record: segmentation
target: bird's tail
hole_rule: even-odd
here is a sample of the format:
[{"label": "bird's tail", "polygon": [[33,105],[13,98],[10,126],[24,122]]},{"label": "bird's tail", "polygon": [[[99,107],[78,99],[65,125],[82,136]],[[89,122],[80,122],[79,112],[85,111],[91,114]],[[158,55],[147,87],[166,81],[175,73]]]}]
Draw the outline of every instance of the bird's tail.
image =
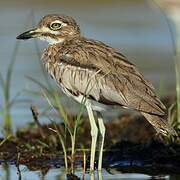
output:
[{"label": "bird's tail", "polygon": [[147,113],[141,112],[141,113],[149,122],[150,123],[151,123],[157,132],[158,133],[160,133],[164,135],[165,136],[177,136],[177,134],[175,130],[171,127],[165,119],[163,119],[163,117],[156,115],[152,115]]}]

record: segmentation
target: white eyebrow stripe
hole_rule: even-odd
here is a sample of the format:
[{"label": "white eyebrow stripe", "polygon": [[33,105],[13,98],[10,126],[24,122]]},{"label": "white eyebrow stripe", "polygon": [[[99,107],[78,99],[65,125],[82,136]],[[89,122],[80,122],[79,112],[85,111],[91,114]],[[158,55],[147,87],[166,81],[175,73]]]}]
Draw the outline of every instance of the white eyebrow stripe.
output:
[{"label": "white eyebrow stripe", "polygon": [[52,21],[51,24],[54,23],[58,23],[62,24],[63,22],[59,20],[54,20],[56,21]]},{"label": "white eyebrow stripe", "polygon": [[38,30],[41,32],[50,33],[56,35],[60,34],[59,33],[59,31],[55,31],[51,30],[47,27],[43,27]]},{"label": "white eyebrow stripe", "polygon": [[51,24],[54,23],[59,23],[63,26],[67,26],[67,24],[59,20],[54,20],[56,21],[51,22]]}]

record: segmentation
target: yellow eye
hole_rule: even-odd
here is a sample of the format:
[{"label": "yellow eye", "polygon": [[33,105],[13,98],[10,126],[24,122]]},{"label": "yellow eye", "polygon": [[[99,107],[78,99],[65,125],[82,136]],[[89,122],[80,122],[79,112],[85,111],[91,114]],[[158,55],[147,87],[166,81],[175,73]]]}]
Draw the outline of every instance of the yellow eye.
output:
[{"label": "yellow eye", "polygon": [[62,24],[60,23],[54,22],[56,23],[52,23],[50,26],[51,29],[54,30],[59,30],[60,29]]}]

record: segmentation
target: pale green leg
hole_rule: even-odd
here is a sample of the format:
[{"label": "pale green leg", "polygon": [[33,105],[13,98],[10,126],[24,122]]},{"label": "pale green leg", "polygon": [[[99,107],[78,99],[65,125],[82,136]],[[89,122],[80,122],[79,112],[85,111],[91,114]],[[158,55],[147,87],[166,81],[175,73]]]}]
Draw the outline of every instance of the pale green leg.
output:
[{"label": "pale green leg", "polygon": [[94,172],[91,172],[90,175],[90,180],[95,180],[95,176]]},{"label": "pale green leg", "polygon": [[87,103],[86,106],[90,122],[91,130],[91,135],[92,139],[91,146],[91,150],[90,165],[90,170],[91,172],[94,171],[94,163],[95,159],[96,145],[97,141],[98,129],[96,125],[96,124],[93,113],[92,108],[90,103]]},{"label": "pale green leg", "polygon": [[98,171],[98,180],[103,180],[102,173],[102,171]]},{"label": "pale green leg", "polygon": [[105,135],[105,127],[103,121],[102,115],[98,112],[97,114],[98,116],[98,122],[101,138],[100,136],[99,151],[99,155],[98,166],[98,170],[101,171],[102,169],[103,154],[103,150]]}]

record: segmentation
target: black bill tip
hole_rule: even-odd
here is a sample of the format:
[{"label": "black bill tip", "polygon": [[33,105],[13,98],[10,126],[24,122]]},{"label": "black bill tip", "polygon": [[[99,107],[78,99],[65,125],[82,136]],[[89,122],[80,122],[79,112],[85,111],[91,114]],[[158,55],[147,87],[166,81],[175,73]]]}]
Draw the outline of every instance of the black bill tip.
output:
[{"label": "black bill tip", "polygon": [[36,34],[36,29],[34,29],[23,33],[16,37],[16,39],[23,40],[25,40],[33,38],[37,33]]},{"label": "black bill tip", "polygon": [[31,36],[23,35],[25,34],[20,34],[20,35],[16,37],[16,39],[21,40],[26,40],[31,38]]}]

